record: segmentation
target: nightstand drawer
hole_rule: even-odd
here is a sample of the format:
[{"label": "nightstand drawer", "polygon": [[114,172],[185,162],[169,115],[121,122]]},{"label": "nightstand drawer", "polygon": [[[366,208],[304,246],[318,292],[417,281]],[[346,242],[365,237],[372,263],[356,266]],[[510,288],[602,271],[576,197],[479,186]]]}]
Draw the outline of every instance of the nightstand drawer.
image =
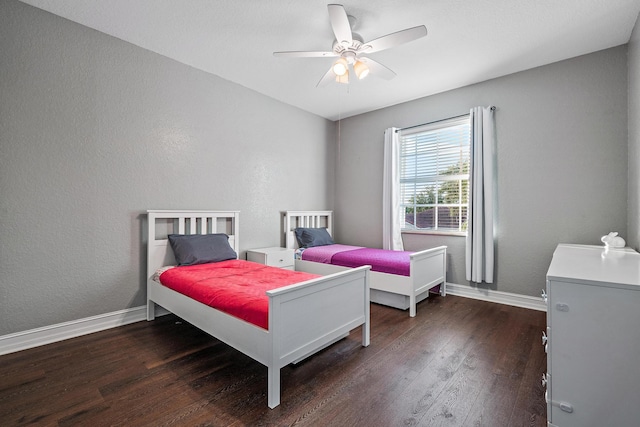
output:
[{"label": "nightstand drawer", "polygon": [[278,247],[271,247],[269,248],[264,248],[248,250],[247,253],[247,260],[250,261],[256,262],[270,266],[289,269],[293,270],[294,266],[294,250]]}]

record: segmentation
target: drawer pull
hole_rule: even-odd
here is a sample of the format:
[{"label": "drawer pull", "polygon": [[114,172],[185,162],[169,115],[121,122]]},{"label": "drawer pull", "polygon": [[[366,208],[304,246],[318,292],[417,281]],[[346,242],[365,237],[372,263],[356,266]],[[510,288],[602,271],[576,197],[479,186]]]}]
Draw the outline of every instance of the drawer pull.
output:
[{"label": "drawer pull", "polygon": [[[551,401],[547,400],[547,404],[548,403],[559,408],[563,411],[568,413],[572,413],[573,412],[573,408],[571,404],[570,403],[559,401],[561,402],[551,400]],[[545,395],[545,399],[547,399],[546,393]]]},{"label": "drawer pull", "polygon": [[568,413],[572,413],[573,411],[573,407],[569,403],[563,402],[559,402],[558,406],[559,406],[561,410]]},{"label": "drawer pull", "polygon": [[542,334],[542,345],[546,345],[546,344],[548,340],[548,338],[545,331],[543,331]]},{"label": "drawer pull", "polygon": [[541,297],[546,304],[548,297],[547,299],[547,295],[546,290],[543,289],[541,293]]},{"label": "drawer pull", "polygon": [[569,310],[569,305],[564,303],[557,303],[556,305],[556,309],[559,311],[564,312],[568,312]]},{"label": "drawer pull", "polygon": [[541,383],[543,387],[546,387],[548,382],[548,378],[547,374],[542,374],[542,379]]}]

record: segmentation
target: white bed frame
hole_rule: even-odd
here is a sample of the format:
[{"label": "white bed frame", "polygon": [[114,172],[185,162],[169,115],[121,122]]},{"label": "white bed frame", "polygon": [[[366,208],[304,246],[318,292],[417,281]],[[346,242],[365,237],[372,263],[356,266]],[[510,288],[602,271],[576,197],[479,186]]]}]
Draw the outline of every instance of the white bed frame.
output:
[{"label": "white bed frame", "polygon": [[[434,248],[416,252],[410,255],[410,276],[397,275],[373,271],[370,272],[370,301],[405,310],[408,308],[410,317],[414,317],[416,313],[416,304],[429,296],[429,290],[440,284],[440,292],[441,296],[446,296],[446,245]],[[333,236],[333,220],[332,211],[285,211],[283,215],[283,227],[285,234],[285,243],[287,248],[296,249],[298,245],[294,232],[296,227],[326,227],[329,233]],[[295,269],[319,274],[329,274],[345,270],[347,267],[301,260],[295,260]]]},{"label": "white bed frame", "polygon": [[269,303],[269,331],[203,304],[161,285],[152,279],[157,269],[164,266],[175,265],[175,259],[166,236],[171,233],[186,234],[207,234],[221,232],[228,234],[231,246],[239,253],[239,211],[194,211],[148,210],[147,320],[153,321],[157,304],[264,365],[268,367],[268,407],[273,408],[280,404],[280,369],[291,363],[296,363],[348,335],[351,330],[362,325],[362,345],[368,347],[370,340],[369,305],[369,267],[356,269],[268,291]]}]

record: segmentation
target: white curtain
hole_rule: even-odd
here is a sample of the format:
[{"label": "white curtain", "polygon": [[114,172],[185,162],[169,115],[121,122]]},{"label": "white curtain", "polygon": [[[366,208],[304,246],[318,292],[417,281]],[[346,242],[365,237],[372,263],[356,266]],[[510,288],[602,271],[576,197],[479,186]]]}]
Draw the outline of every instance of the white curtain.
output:
[{"label": "white curtain", "polygon": [[466,280],[478,283],[482,282],[493,283],[494,269],[494,231],[493,227],[494,203],[494,151],[493,147],[495,138],[494,107],[477,107],[470,110],[471,146],[471,157],[469,191],[468,225],[466,241]]},{"label": "white curtain", "polygon": [[389,128],[385,130],[384,141],[384,158],[383,181],[383,249],[394,250],[403,250],[403,245],[401,233],[401,228],[399,186],[399,137],[397,128]]}]

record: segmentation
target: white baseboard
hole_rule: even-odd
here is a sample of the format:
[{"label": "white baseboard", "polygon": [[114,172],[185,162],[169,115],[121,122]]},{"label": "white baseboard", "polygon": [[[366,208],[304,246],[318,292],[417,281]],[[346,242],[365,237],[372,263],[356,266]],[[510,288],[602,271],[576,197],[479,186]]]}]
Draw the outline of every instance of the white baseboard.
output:
[{"label": "white baseboard", "polygon": [[[0,355],[7,354],[96,332],[141,321],[146,319],[146,305],[132,308],[53,325],[16,333],[0,336]],[[447,283],[447,294],[509,305],[542,311],[546,311],[546,305],[541,298],[498,291],[474,288],[466,285]],[[156,316],[169,314],[164,308],[157,306],[156,311]]]},{"label": "white baseboard", "polygon": [[[62,323],[34,329],[16,333],[0,336],[0,355],[11,353],[92,333],[144,320],[146,320],[146,305],[132,308]],[[156,316],[169,313],[161,307],[156,307]]]},{"label": "white baseboard", "polygon": [[546,303],[539,297],[523,295],[486,289],[475,288],[468,285],[463,285],[447,283],[446,288],[447,294],[469,298],[476,299],[519,307],[541,311],[547,311]]}]

